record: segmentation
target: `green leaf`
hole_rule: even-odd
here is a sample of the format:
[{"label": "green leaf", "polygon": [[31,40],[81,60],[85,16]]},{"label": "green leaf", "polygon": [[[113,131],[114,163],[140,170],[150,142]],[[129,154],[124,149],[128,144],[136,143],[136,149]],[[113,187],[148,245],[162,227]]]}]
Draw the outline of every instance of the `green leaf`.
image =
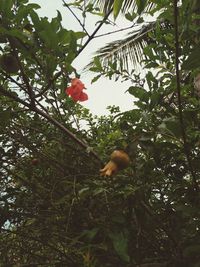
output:
[{"label": "green leaf", "polygon": [[46,60],[46,69],[45,67],[47,77],[51,77],[52,76],[54,71],[55,71],[57,66],[57,62],[54,57],[50,54],[51,55],[47,55]]},{"label": "green leaf", "polygon": [[137,14],[136,13],[132,13],[132,14],[129,12],[125,14],[126,19],[132,22],[137,16]]},{"label": "green leaf", "polygon": [[66,29],[62,29],[58,32],[58,36],[59,42],[61,42],[62,44],[66,44],[70,43],[71,37],[70,38],[70,34]]},{"label": "green leaf", "polygon": [[36,30],[38,31],[40,27],[40,19],[37,13],[33,10],[30,12],[30,16]]},{"label": "green leaf", "polygon": [[84,38],[87,34],[84,32],[75,32],[75,35],[77,39],[79,39]]},{"label": "green leaf", "polygon": [[102,67],[99,57],[94,57],[94,60],[95,68],[96,66],[99,70],[100,72],[102,69]]},{"label": "green leaf", "polygon": [[1,0],[0,3],[0,13],[1,13],[7,17],[10,17],[12,14],[11,10],[13,5],[13,0]]},{"label": "green leaf", "polygon": [[166,132],[173,135],[173,136],[177,137],[177,138],[182,136],[181,127],[180,128],[180,123],[177,119],[172,117],[173,118],[168,118],[164,120],[163,121],[158,127],[162,132]]},{"label": "green leaf", "polygon": [[31,9],[40,9],[41,7],[41,6],[35,3],[31,3],[27,5],[26,8]]},{"label": "green leaf", "polygon": [[145,65],[145,67],[150,69],[151,68],[156,68],[160,65],[158,63],[154,62],[150,62],[149,64]]},{"label": "green leaf", "polygon": [[147,0],[136,0],[137,8],[138,6],[137,12],[139,15],[143,12],[146,6],[147,2]]},{"label": "green leaf", "polygon": [[194,48],[189,56],[185,62],[183,63],[182,68],[182,69],[187,70],[192,70],[197,68],[200,67],[200,46],[198,46]]},{"label": "green leaf", "polygon": [[77,40],[76,36],[74,32],[70,30],[69,32],[70,36],[70,42],[69,49],[70,53],[72,53],[76,54],[77,50]]},{"label": "green leaf", "polygon": [[149,94],[146,90],[141,87],[133,86],[131,86],[127,91],[132,95],[142,101],[147,102],[149,99]]},{"label": "green leaf", "polygon": [[128,239],[126,235],[122,232],[117,232],[113,233],[110,233],[109,236],[112,241],[113,245],[114,248],[116,252],[123,261],[128,262],[130,261],[130,258],[127,251],[128,251]]},{"label": "green leaf", "polygon": [[71,67],[71,65],[70,65],[76,56],[76,53],[70,52],[69,53],[66,58],[65,60],[67,69],[69,66],[70,70],[72,70]]},{"label": "green leaf", "polygon": [[91,84],[97,81],[102,75],[101,74],[96,76],[92,79]]},{"label": "green leaf", "polygon": [[141,17],[140,16],[137,20],[137,23],[143,23],[144,21],[145,20]]},{"label": "green leaf", "polygon": [[0,116],[1,126],[5,127],[8,123],[9,125],[9,122],[11,118],[11,111],[9,110],[3,110],[5,111],[0,111]]},{"label": "green leaf", "polygon": [[99,68],[95,67],[91,67],[89,70],[93,72],[99,72]]},{"label": "green leaf", "polygon": [[16,15],[16,18],[15,18],[18,23],[20,23],[24,18],[28,18],[27,17],[30,12],[30,8],[29,10],[26,6],[20,6],[20,7]]},{"label": "green leaf", "polygon": [[57,19],[60,23],[62,20],[62,16],[59,10],[57,10]]},{"label": "green leaf", "polygon": [[122,6],[123,0],[115,0],[114,3],[113,7],[114,19],[116,19]]},{"label": "green leaf", "polygon": [[30,41],[25,34],[21,31],[17,29],[13,28],[14,29],[11,29],[7,31],[7,35],[14,37],[15,37],[20,40],[24,42],[30,42]]},{"label": "green leaf", "polygon": [[91,241],[92,241],[94,237],[95,237],[99,230],[99,228],[94,228],[91,230],[85,230],[83,234],[85,237]]}]

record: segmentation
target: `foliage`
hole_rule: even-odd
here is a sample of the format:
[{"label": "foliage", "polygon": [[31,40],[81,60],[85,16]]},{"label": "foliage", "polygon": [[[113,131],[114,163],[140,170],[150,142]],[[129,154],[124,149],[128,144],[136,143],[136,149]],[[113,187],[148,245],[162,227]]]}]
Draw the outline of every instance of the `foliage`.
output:
[{"label": "foliage", "polygon": [[[126,30],[131,30],[121,39],[112,41],[96,51],[96,55],[101,61],[104,66],[108,66],[110,62],[116,61],[121,63],[117,65],[117,70],[121,72],[123,68],[129,71],[133,69],[138,70],[138,65],[142,65],[146,55],[142,52],[157,41],[160,45],[160,37],[156,38],[159,31],[167,35],[169,35],[166,33],[173,29],[174,20],[172,7],[172,2],[170,1],[134,0],[136,1],[123,1],[122,7],[120,11],[125,14],[125,18],[130,21],[130,26],[123,29]],[[183,1],[182,8],[180,9],[181,15],[180,19],[186,34],[191,30],[191,32],[197,31],[194,40],[198,41],[198,30],[188,25],[198,25],[199,15],[199,4],[197,0],[193,0],[188,3],[188,1]],[[96,5],[108,12],[113,8],[113,1],[95,1]],[[93,59],[87,66],[88,68],[96,64]],[[198,61],[198,55],[195,59]],[[183,35],[183,32],[179,33]],[[108,6],[107,2],[110,3]]]},{"label": "foliage", "polygon": [[[0,266],[39,266],[132,267],[143,266],[172,267],[185,266],[198,267],[200,263],[199,251],[200,247],[199,177],[200,173],[199,121],[200,117],[199,99],[193,84],[194,77],[199,73],[198,53],[199,41],[199,14],[189,0],[185,0],[179,8],[179,43],[175,42],[174,28],[178,28],[175,22],[171,28],[157,27],[150,33],[152,41],[143,50],[145,71],[142,77],[124,66],[119,70],[120,60],[111,61],[106,68],[97,56],[93,70],[97,75],[93,82],[103,75],[110,78],[130,80],[132,84],[126,91],[135,99],[133,109],[123,113],[116,107],[109,107],[110,116],[95,117],[86,109],[65,94],[65,90],[73,76],[81,78],[72,66],[73,61],[92,38],[84,29],[80,32],[69,31],[63,27],[60,13],[50,21],[37,15],[38,4],[29,4],[28,0],[1,0],[0,5],[0,117],[1,121],[0,128],[0,172],[1,176],[0,185]],[[127,147],[132,161],[129,168],[110,179],[98,176],[102,161],[106,161],[115,147]],[[136,13],[139,17],[148,2],[157,4],[157,10],[161,10],[160,19],[168,18],[172,25],[174,6],[167,1],[138,1]],[[100,13],[94,2],[84,10],[83,1],[76,1],[72,4],[85,13]],[[134,1],[121,1],[114,6],[116,19],[120,7],[127,6]],[[179,53],[180,80],[177,77],[177,45]],[[107,20],[106,15],[102,20],[102,26]],[[117,1],[108,1],[112,5]]]}]

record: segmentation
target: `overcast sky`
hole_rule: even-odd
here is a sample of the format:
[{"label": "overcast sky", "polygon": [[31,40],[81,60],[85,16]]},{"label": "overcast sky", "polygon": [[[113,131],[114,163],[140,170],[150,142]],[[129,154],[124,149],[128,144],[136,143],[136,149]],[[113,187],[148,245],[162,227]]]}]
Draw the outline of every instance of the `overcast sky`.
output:
[{"label": "overcast sky", "polygon": [[[74,62],[73,65],[79,72],[82,81],[86,86],[89,99],[81,104],[89,109],[93,114],[98,115],[102,115],[107,114],[107,106],[114,105],[119,106],[121,111],[131,110],[133,106],[133,97],[129,94],[125,92],[131,84],[127,83],[121,83],[120,81],[108,80],[110,79],[101,78],[95,83],[91,84],[91,80],[95,75],[95,73],[86,73],[82,71],[82,68],[89,63],[95,51],[111,41],[122,38],[124,35],[124,33],[115,33],[107,36],[96,38],[90,42],[90,43],[77,58]],[[61,13],[63,18],[63,26],[68,29],[71,29],[75,31],[80,31],[81,29],[79,25],[75,19],[62,4],[62,0],[52,1],[54,0],[31,0],[31,2],[35,2],[41,6],[41,9],[37,11],[41,16],[45,16],[50,18],[56,16],[58,9]],[[125,20],[121,19],[117,22],[117,26],[113,27],[108,25],[103,26],[101,30],[98,34],[103,33],[114,30],[124,27],[129,26]],[[86,19],[86,26],[87,30],[91,33],[94,29],[96,20],[99,20],[99,17],[91,16]]]}]

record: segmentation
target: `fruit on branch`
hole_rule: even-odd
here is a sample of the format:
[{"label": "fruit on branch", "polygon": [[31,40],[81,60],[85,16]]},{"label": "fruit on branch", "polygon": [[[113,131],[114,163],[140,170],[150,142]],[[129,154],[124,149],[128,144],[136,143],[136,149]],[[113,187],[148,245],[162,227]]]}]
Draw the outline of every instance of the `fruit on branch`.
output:
[{"label": "fruit on branch", "polygon": [[6,72],[10,74],[10,73],[14,73],[18,72],[19,68],[19,65],[16,58],[13,55],[9,54],[5,54],[0,57],[0,68],[1,68]]},{"label": "fruit on branch", "polygon": [[104,168],[100,170],[100,175],[103,176],[107,176],[109,177],[115,174],[119,171],[128,167],[130,163],[130,159],[127,153],[122,150],[117,150],[113,151],[110,157],[110,161],[106,164]]},{"label": "fruit on branch", "polygon": [[128,167],[129,163],[130,163],[130,159],[127,153],[122,150],[115,150],[111,155],[110,159],[117,164],[117,165],[120,170],[122,169],[126,169],[124,168]]}]

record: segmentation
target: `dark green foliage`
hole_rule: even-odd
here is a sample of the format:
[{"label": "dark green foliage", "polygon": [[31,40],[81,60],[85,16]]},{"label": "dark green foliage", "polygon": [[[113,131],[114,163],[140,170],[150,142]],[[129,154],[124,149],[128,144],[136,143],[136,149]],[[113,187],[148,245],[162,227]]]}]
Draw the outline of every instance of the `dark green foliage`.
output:
[{"label": "dark green foliage", "polygon": [[13,55],[9,54],[5,54],[0,57],[0,66],[5,72],[10,73],[14,73],[18,72],[19,68],[19,65],[16,58]]},{"label": "dark green foliage", "polygon": [[[39,17],[35,11],[40,7],[35,4],[29,4],[27,0],[0,0],[1,23],[0,28],[0,49],[1,58],[8,54],[15,58],[20,68],[12,72],[4,68],[0,68],[0,234],[0,266],[15,266],[124,267],[177,267],[181,266],[198,267],[200,263],[200,214],[199,205],[200,145],[199,138],[200,104],[192,83],[200,68],[194,59],[197,55],[199,25],[190,23],[198,18],[194,13],[189,1],[185,1],[180,8],[180,63],[181,107],[183,121],[180,120],[180,102],[177,96],[177,88],[175,70],[174,27],[161,27],[157,24],[155,30],[149,33],[151,42],[143,49],[146,72],[142,77],[133,71],[129,72],[121,60],[116,59],[109,62],[106,68],[97,56],[93,70],[97,75],[93,82],[102,76],[131,81],[133,85],[126,89],[135,102],[132,110],[121,113],[118,107],[109,107],[110,116],[94,117],[78,103],[74,103],[64,92],[72,75],[78,75],[71,64],[77,55],[81,44],[80,40],[85,36],[85,32],[73,32],[63,28],[60,12],[51,20]],[[110,179],[98,176],[101,164],[91,151],[95,150],[105,163],[109,158],[109,154],[117,147],[127,148],[131,159],[131,166]],[[138,8],[126,16],[130,21],[137,10],[140,15],[152,1],[127,1],[121,1],[123,11],[133,5]],[[157,10],[163,8],[160,18],[173,20],[172,5],[164,1],[154,1],[157,5]],[[73,134],[85,143],[85,147],[78,144]],[[76,1],[76,4],[80,10],[84,1]],[[106,11],[115,1],[109,1]],[[187,138],[184,145],[183,129]],[[93,5],[86,7],[94,12]],[[119,14],[117,5],[115,15]]]}]

